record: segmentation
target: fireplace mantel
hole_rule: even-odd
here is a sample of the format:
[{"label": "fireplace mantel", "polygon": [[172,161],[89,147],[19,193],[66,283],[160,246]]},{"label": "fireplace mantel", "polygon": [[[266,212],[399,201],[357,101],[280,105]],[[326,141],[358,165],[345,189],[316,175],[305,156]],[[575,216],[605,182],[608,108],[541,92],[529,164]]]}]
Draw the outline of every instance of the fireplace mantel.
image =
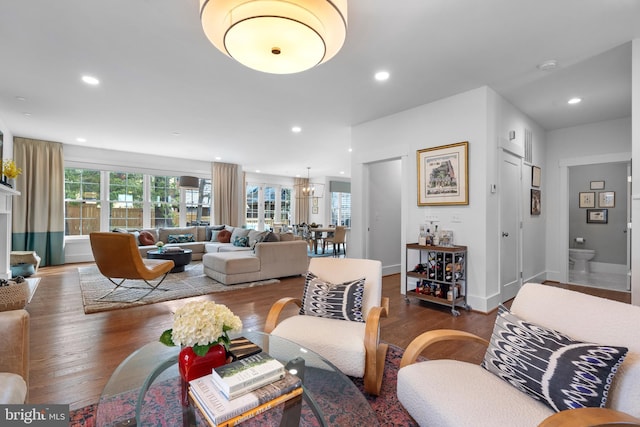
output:
[{"label": "fireplace mantel", "polygon": [[12,202],[12,196],[20,196],[20,192],[4,185],[0,184],[0,236],[5,235],[0,238],[0,278],[11,278],[10,261],[12,222],[11,218]]}]

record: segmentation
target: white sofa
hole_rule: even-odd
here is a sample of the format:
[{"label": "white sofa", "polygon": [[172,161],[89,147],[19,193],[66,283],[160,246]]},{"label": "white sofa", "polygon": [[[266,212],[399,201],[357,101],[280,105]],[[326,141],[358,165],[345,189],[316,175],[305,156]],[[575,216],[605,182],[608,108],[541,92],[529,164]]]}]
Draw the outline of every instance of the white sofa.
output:
[{"label": "white sofa", "polygon": [[531,397],[479,365],[455,360],[431,360],[414,363],[418,355],[430,344],[450,338],[487,342],[481,338],[461,331],[442,330],[426,332],[412,341],[405,352],[398,375],[397,394],[400,402],[421,426],[528,427],[542,425],[556,426],[581,425],[601,425],[607,422],[606,417],[594,424],[553,424],[561,417],[574,417],[595,412],[602,416],[627,417],[631,425],[640,425],[640,307],[600,298],[551,286],[530,283],[523,286],[509,309],[518,318],[562,333],[576,340],[604,345],[628,347],[628,353],[619,367],[608,394],[607,407],[619,412],[611,413],[604,409],[574,409],[556,412],[550,407]]},{"label": "white sofa", "polygon": [[22,404],[26,402],[28,393],[29,365],[29,328],[30,323],[29,313],[23,309],[0,312],[0,366],[0,404]]}]

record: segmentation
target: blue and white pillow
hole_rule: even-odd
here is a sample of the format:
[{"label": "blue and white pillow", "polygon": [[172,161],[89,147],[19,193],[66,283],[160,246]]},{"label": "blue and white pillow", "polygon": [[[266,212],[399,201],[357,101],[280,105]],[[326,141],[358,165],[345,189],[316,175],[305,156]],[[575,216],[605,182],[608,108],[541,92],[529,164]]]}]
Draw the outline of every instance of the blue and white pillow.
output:
[{"label": "blue and white pillow", "polygon": [[556,411],[586,407],[605,407],[612,381],[628,350],[624,347],[601,345],[576,341],[556,331],[520,319],[504,307],[500,306],[489,346],[485,354],[482,366],[499,377],[525,393],[547,405]]},{"label": "blue and white pillow", "polygon": [[236,236],[233,240],[232,244],[237,247],[248,247],[249,238],[247,237],[242,237]]},{"label": "blue and white pillow", "polygon": [[299,314],[335,319],[361,322],[365,322],[362,309],[365,278],[363,278],[338,284],[333,284],[319,278],[309,271],[306,275],[301,307]]},{"label": "blue and white pillow", "polygon": [[168,237],[168,242],[166,243],[182,243],[195,242],[194,236],[191,232],[187,234],[169,234]]}]

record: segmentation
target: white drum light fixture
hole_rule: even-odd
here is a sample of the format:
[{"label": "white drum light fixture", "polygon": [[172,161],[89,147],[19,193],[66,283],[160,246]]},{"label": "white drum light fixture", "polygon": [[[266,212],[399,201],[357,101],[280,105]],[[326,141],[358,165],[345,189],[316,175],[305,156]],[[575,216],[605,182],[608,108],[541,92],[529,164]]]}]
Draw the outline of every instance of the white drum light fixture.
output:
[{"label": "white drum light fixture", "polygon": [[276,74],[289,74],[303,71],[327,61],[337,54],[343,45],[346,37],[347,23],[347,0],[200,0],[200,17],[204,31],[209,40],[222,52],[246,66],[259,71]]}]

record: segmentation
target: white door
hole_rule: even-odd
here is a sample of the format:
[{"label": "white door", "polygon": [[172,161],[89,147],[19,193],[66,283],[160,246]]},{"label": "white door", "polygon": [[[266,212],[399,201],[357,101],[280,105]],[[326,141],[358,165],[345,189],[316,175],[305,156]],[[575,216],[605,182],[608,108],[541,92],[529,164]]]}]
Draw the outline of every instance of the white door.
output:
[{"label": "white door", "polygon": [[506,301],[516,296],[521,284],[520,239],[521,209],[521,159],[503,150],[501,158],[500,185],[498,191],[500,202],[500,261],[500,279],[501,303]]}]

